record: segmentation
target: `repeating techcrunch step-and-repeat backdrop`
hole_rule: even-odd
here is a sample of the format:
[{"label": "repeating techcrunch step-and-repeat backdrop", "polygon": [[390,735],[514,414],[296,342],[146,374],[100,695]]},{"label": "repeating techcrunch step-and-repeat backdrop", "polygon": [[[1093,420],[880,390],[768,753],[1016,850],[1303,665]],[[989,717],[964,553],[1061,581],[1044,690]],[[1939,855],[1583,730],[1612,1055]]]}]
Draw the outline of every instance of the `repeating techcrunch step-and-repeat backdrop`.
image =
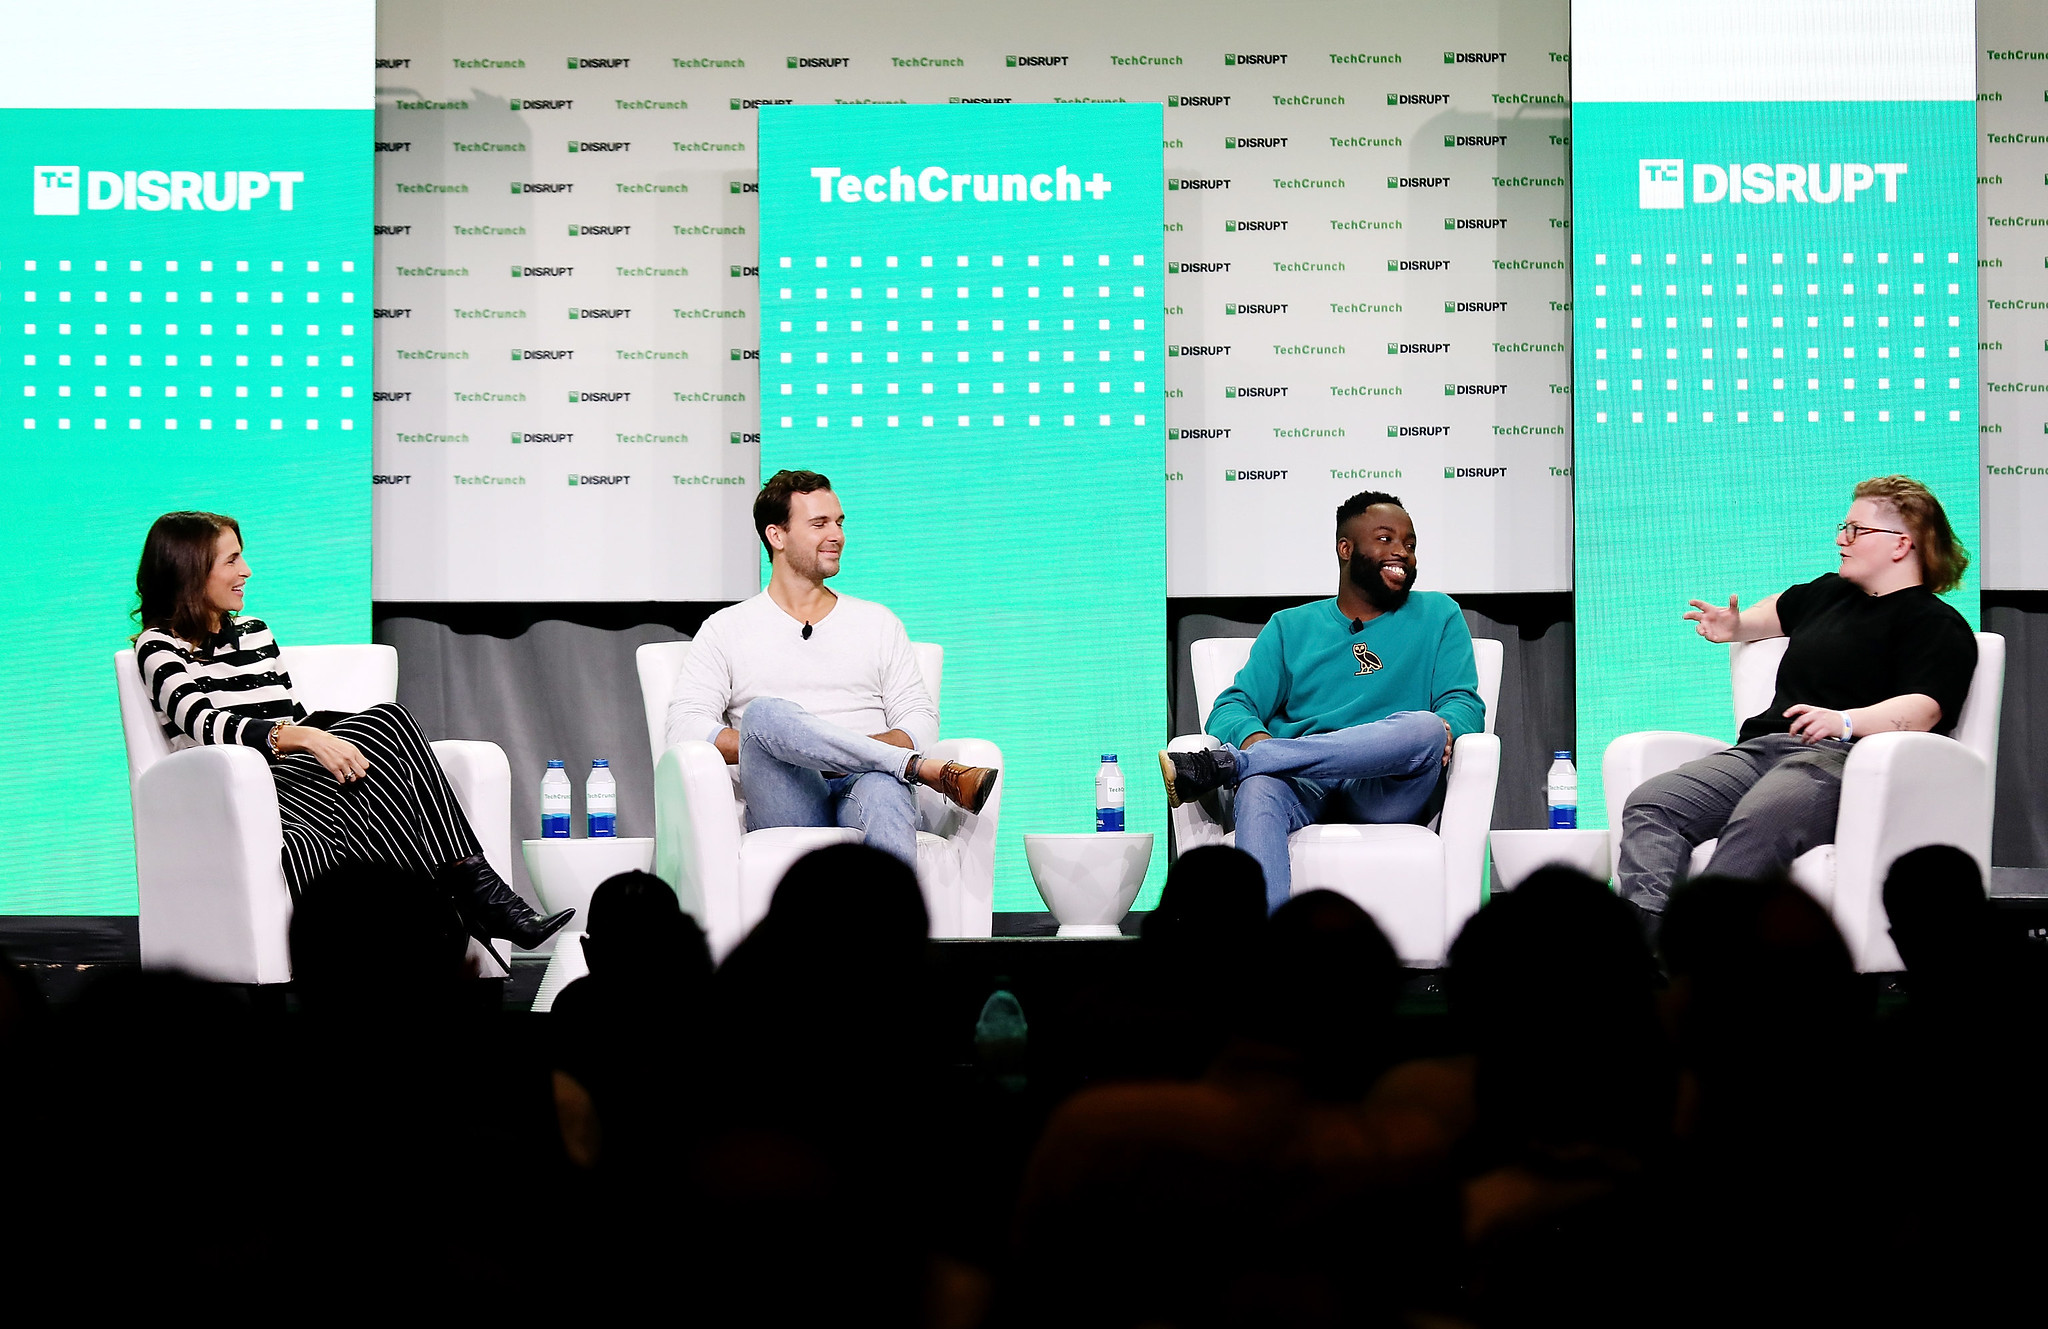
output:
[{"label": "repeating techcrunch step-and-repeat backdrop", "polygon": [[[377,596],[394,600],[728,599],[759,586],[747,512],[759,471],[762,393],[756,150],[762,104],[1148,102],[1163,105],[1165,273],[1146,285],[1164,332],[1164,420],[1147,413],[1165,448],[1169,594],[1315,593],[1329,585],[1334,506],[1360,488],[1391,489],[1411,504],[1425,540],[1424,584],[1461,591],[1558,590],[1570,586],[1568,74],[1563,0],[1364,9],[1330,3],[1256,9],[1221,3],[1048,4],[1007,10],[920,3],[886,9],[784,0],[749,6],[519,6],[458,1],[382,8],[378,51]],[[952,180],[982,170],[972,143],[961,142]],[[882,436],[874,446],[916,450],[917,436]]]}]

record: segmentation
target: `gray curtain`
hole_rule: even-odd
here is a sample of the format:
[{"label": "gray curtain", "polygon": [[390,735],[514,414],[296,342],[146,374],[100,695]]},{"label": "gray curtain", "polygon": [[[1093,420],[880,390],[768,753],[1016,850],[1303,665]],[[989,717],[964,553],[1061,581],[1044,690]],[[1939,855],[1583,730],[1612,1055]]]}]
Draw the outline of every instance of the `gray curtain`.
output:
[{"label": "gray curtain", "polygon": [[[1554,751],[1571,748],[1575,742],[1575,661],[1572,623],[1568,619],[1546,622],[1543,613],[1514,615],[1521,623],[1490,618],[1485,609],[1502,609],[1506,597],[1486,597],[1479,608],[1465,608],[1465,619],[1474,637],[1498,640],[1504,645],[1504,668],[1495,731],[1502,740],[1502,761],[1493,822],[1495,829],[1539,828],[1548,824],[1543,785]],[[1198,733],[1191,662],[1191,643],[1209,637],[1255,637],[1263,624],[1189,612],[1179,619],[1175,643],[1174,714],[1176,734]],[[1518,608],[1537,605],[1554,597],[1516,597]]]},{"label": "gray curtain", "polygon": [[2037,791],[2036,773],[2048,771],[2048,595],[2037,593],[1986,594],[1982,617],[1983,630],[2004,636],[2008,648],[2001,722],[1992,862],[2013,868],[2048,868],[2048,811]]},{"label": "gray curtain", "polygon": [[398,649],[400,698],[430,738],[488,739],[503,747],[511,767],[515,884],[530,903],[535,898],[515,841],[539,835],[539,782],[549,758],[563,758],[576,789],[577,835],[581,835],[582,789],[593,758],[608,758],[617,783],[619,836],[654,835],[651,757],[633,652],[644,642],[676,640],[687,635],[668,625],[652,623],[612,628],[546,618],[521,627],[514,635],[462,630],[433,619],[392,614],[376,622],[375,639]]}]

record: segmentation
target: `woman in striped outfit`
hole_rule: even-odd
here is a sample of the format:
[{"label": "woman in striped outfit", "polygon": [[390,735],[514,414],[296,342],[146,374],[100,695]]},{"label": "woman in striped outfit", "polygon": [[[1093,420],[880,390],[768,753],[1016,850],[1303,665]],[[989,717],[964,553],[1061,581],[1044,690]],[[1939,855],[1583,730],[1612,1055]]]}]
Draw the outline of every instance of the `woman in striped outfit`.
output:
[{"label": "woman in striped outfit", "polygon": [[428,875],[449,891],[468,931],[483,942],[502,935],[531,950],[570,921],[573,909],[540,918],[492,869],[428,743],[404,708],[389,702],[355,714],[327,712],[311,715],[293,698],[277,643],[261,620],[239,617],[249,575],[236,520],[213,513],[182,512],[163,515],[150,528],[136,576],[142,632],[135,639],[137,661],[167,739],[174,750],[205,744],[242,744],[263,753],[271,763],[283,832],[283,872],[295,897],[324,871],[342,862],[389,864]]}]

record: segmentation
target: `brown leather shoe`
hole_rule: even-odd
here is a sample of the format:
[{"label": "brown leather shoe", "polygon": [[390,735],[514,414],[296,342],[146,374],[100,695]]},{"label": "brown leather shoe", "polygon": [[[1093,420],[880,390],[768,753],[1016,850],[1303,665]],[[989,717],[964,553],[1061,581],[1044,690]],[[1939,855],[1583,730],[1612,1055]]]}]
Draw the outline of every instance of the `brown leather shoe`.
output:
[{"label": "brown leather shoe", "polygon": [[985,806],[1000,774],[999,768],[976,767],[949,761],[943,767],[936,788],[938,792],[970,813],[979,813]]}]

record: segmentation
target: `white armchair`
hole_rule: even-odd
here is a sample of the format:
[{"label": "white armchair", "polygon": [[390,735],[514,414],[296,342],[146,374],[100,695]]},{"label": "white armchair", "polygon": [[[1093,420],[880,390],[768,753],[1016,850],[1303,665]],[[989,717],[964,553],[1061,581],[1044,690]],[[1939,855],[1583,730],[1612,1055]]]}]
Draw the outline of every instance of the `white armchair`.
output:
[{"label": "white armchair", "polygon": [[[674,684],[692,645],[687,640],[641,645],[636,660],[655,771],[656,850],[654,872],[676,888],[683,907],[703,924],[713,955],[722,959],[762,917],[783,874],[802,855],[826,845],[860,840],[860,832],[836,827],[785,827],[746,831],[736,772],[711,743],[697,738],[666,746],[667,712]],[[934,937],[986,937],[991,935],[995,846],[1003,788],[1000,779],[980,814],[969,814],[927,787],[916,789],[920,825],[916,869]],[[985,739],[944,739],[928,749],[926,756],[971,765],[1001,768],[1000,748]],[[944,649],[931,643],[912,643],[928,695],[939,704]]]},{"label": "white armchair", "polygon": [[[216,745],[171,751],[157,720],[131,649],[114,651],[114,666],[129,767],[136,850],[141,961],[145,967],[177,968],[215,982],[278,984],[291,979],[288,937],[292,903],[281,865],[282,833],[275,787],[264,756],[249,747]],[[357,711],[397,699],[397,652],[385,644],[283,647],[281,663],[292,679],[294,695],[309,710]],[[493,869],[511,879],[510,776],[505,754],[494,742],[446,740],[431,745]],[[486,950],[472,941],[471,952],[486,975],[505,976]]]},{"label": "white armchair", "polygon": [[[1978,664],[1952,737],[1916,732],[1882,732],[1857,740],[1844,769],[1834,843],[1812,848],[1791,864],[1790,877],[1830,910],[1861,972],[1883,972],[1901,969],[1882,902],[1883,880],[1894,860],[1911,849],[1934,844],[1954,845],[1971,854],[1988,880],[1999,723],[2002,705],[2005,644],[2001,635],[1977,633]],[[1617,737],[1606,749],[1602,767],[1613,861],[1618,869],[1623,812],[1630,794],[1648,779],[1731,745],[1720,739],[1674,731],[1642,731]],[[1777,671],[1790,639],[1782,637],[1730,646],[1735,724],[1763,711],[1775,697]],[[1697,845],[1687,871],[1704,872],[1719,840]]]},{"label": "white armchair", "polygon": [[[1313,825],[1293,833],[1288,840],[1293,892],[1327,887],[1354,900],[1374,917],[1405,964],[1440,965],[1462,925],[1480,908],[1486,851],[1500,762],[1500,740],[1493,733],[1504,655],[1500,642],[1476,638],[1474,646],[1479,692],[1486,708],[1485,732],[1462,736],[1455,744],[1442,810],[1432,825]],[[1191,644],[1198,713],[1205,724],[1216,699],[1247,661],[1254,638],[1208,638]],[[1235,844],[1235,835],[1204,802],[1190,802],[1170,811],[1177,854],[1205,844]],[[1173,738],[1170,750],[1191,751],[1221,746],[1207,733]]]}]

